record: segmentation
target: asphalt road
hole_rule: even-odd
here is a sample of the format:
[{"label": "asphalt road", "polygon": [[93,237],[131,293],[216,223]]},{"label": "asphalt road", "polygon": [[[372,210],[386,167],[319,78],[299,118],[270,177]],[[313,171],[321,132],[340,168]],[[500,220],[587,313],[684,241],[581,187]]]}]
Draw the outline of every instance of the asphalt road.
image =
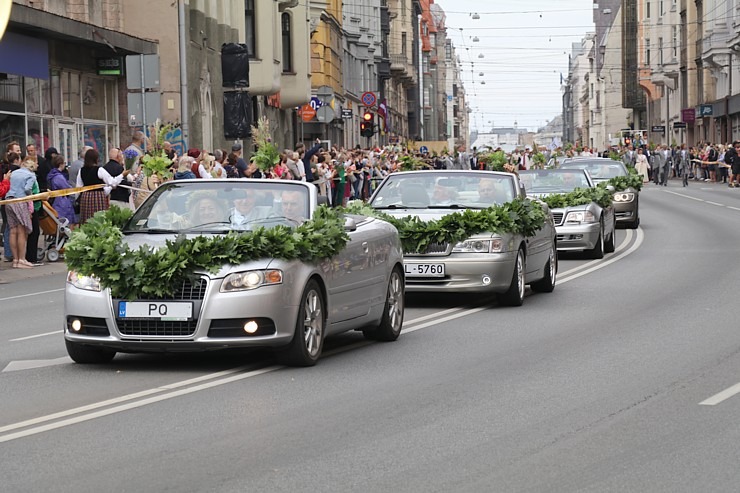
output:
[{"label": "asphalt road", "polygon": [[79,366],[68,361],[61,336],[63,277],[59,275],[1,286],[0,304],[0,491],[178,491],[430,492],[435,491],[737,491],[740,478],[737,418],[740,410],[740,358],[740,328],[734,302],[740,274],[740,190],[692,183],[687,190],[674,180],[668,188],[651,186],[641,194],[642,224],[640,231],[618,230],[617,252],[595,262],[568,255],[560,263],[560,282],[553,294],[529,294],[522,308],[501,308],[485,299],[410,297],[403,336],[395,343],[367,343],[356,333],[332,340],[327,354],[314,369],[290,369],[276,366],[267,353],[215,353],[191,355],[118,355],[110,366]]}]

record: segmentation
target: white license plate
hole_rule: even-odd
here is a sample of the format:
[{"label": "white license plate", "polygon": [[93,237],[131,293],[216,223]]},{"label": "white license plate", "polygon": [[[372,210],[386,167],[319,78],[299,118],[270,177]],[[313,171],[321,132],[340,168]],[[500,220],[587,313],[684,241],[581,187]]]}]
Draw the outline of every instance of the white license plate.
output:
[{"label": "white license plate", "polygon": [[445,277],[445,264],[440,263],[438,264],[404,264],[405,273],[407,277]]},{"label": "white license plate", "polygon": [[118,307],[118,318],[155,318],[170,321],[181,321],[188,320],[192,318],[193,307],[191,302],[159,302],[155,301],[149,302],[130,302],[120,301]]}]

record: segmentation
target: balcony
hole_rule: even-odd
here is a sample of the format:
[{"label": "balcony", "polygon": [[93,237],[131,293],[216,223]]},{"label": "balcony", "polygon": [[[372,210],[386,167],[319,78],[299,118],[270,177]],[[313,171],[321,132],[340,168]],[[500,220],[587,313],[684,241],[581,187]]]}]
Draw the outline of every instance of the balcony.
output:
[{"label": "balcony", "polygon": [[408,57],[404,54],[390,54],[390,72],[402,77],[408,72],[409,64]]}]

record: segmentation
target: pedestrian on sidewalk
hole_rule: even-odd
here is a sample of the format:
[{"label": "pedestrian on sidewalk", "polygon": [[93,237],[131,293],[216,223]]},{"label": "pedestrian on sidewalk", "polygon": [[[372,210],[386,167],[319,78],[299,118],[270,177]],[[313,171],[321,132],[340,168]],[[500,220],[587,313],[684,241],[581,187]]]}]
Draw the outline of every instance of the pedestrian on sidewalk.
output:
[{"label": "pedestrian on sidewalk", "polygon": [[[48,175],[47,179],[51,190],[63,190],[71,188],[63,172],[68,166],[63,156],[57,155],[52,158],[51,163],[52,168]],[[65,218],[68,220],[68,227],[76,223],[76,215],[74,209],[74,195],[68,195],[66,196],[56,197],[50,200],[50,203],[60,219]]]},{"label": "pedestrian on sidewalk", "polygon": [[[32,263],[26,260],[26,255],[28,235],[33,231],[32,220],[33,203],[29,201],[11,203],[6,205],[6,213],[8,225],[10,229],[10,243],[13,259],[13,268],[21,268],[25,269],[33,267]],[[24,198],[31,194],[34,188],[38,186],[35,173],[29,168],[36,164],[32,161],[25,161],[20,168],[12,173],[10,177],[10,188],[6,195],[5,199]]]},{"label": "pedestrian on sidewalk", "polygon": [[649,182],[649,169],[650,169],[647,158],[644,154],[642,148],[638,148],[637,153],[635,160],[635,168],[638,174],[642,176],[644,184]]}]

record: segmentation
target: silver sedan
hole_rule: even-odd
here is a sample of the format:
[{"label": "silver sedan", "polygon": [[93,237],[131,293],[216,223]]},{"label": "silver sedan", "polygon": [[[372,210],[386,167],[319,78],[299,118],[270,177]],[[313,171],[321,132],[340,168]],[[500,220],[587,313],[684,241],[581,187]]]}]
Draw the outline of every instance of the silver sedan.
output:
[{"label": "silver sedan", "polygon": [[[78,363],[103,363],[111,360],[117,352],[195,351],[226,348],[267,347],[275,349],[282,363],[298,366],[314,365],[320,357],[325,337],[350,330],[362,330],[367,338],[390,341],[398,337],[402,327],[405,303],[402,252],[397,230],[386,222],[362,216],[346,216],[344,225],[350,239],[339,255],[316,262],[262,258],[237,265],[224,263],[216,273],[199,272],[175,288],[171,297],[128,300],[115,298],[96,279],[69,272],[66,285],[64,337],[69,355]],[[248,231],[258,227],[293,226],[312,217],[318,205],[317,188],[306,183],[268,180],[184,180],[165,183],[141,206],[123,229],[124,240],[133,251],[143,245],[160,249],[181,233],[190,238],[200,235],[222,235],[230,231]]]},{"label": "silver sedan", "polygon": [[[558,248],[562,251],[582,251],[592,258],[603,258],[604,254],[615,251],[615,212],[613,206],[603,207],[593,201],[584,204],[564,207],[552,207],[551,212],[556,227]],[[578,189],[594,188],[595,185],[588,173],[580,169],[553,169],[549,170],[541,170],[519,171],[520,176],[529,196],[543,198],[549,195],[570,193]]]},{"label": "silver sedan", "polygon": [[[560,168],[567,169],[583,169],[587,171],[596,184],[620,176],[628,176],[629,172],[626,166],[621,162],[606,158],[596,158],[590,157],[570,160],[562,164]],[[640,225],[639,202],[639,190],[630,187],[624,190],[613,193],[614,201],[614,206],[617,224],[622,224],[631,229],[635,229]]]},{"label": "silver sedan", "polygon": [[[431,243],[424,252],[406,253],[404,259],[407,292],[484,293],[496,294],[500,303],[512,306],[522,306],[526,283],[535,291],[552,292],[555,286],[557,269],[557,252],[554,226],[548,213],[546,222],[534,236],[528,237],[509,233],[487,232],[472,236],[456,244],[444,243]],[[424,221],[437,220],[449,214],[466,210],[479,210],[509,202],[517,198],[526,198],[516,175],[508,173],[460,170],[434,171],[394,172],[384,180],[368,202],[372,207],[395,217],[415,216]]]}]

